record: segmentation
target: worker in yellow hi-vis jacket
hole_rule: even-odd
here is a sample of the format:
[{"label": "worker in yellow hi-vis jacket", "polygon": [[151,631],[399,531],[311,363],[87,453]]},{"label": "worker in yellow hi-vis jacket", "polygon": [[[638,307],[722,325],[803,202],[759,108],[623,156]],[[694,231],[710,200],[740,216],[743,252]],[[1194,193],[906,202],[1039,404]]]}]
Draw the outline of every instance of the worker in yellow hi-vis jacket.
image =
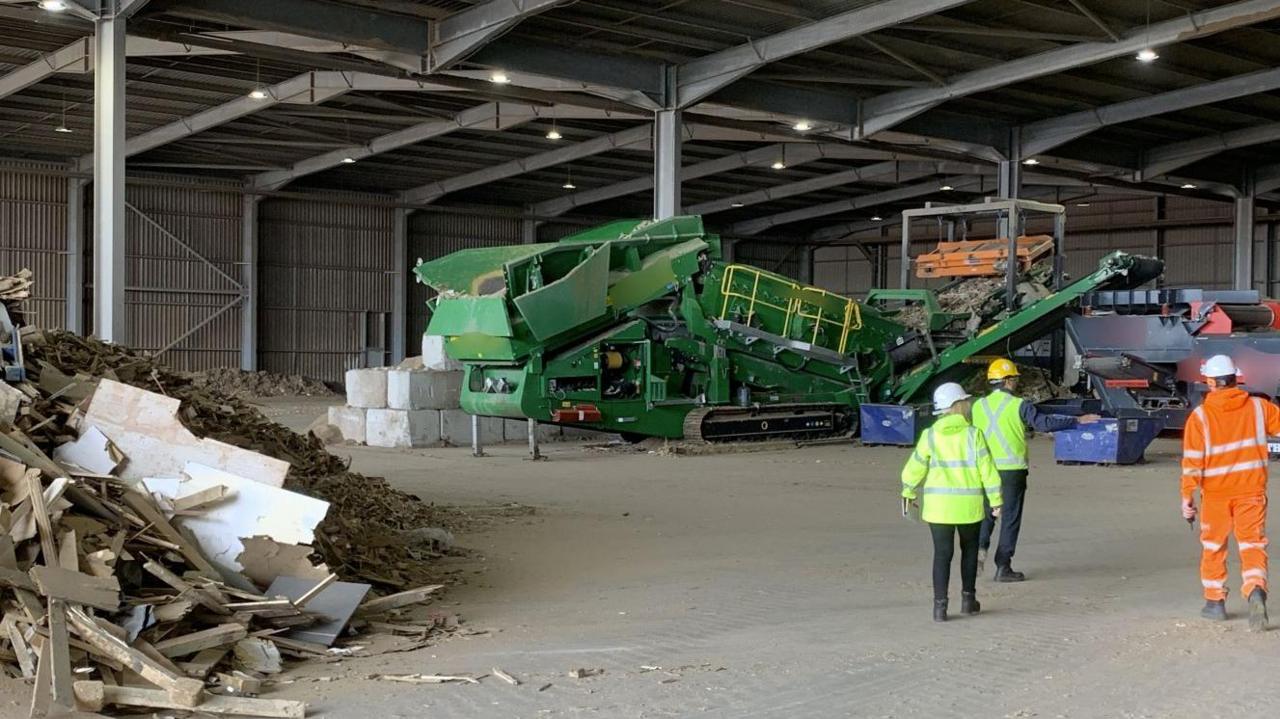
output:
[{"label": "worker in yellow hi-vis jacket", "polygon": [[947,621],[949,581],[956,535],[960,537],[962,595],[961,614],[973,615],[981,611],[976,596],[976,583],[979,531],[984,515],[984,496],[998,517],[1002,505],[1000,480],[984,435],[970,424],[971,398],[957,383],[946,383],[937,388],[933,396],[934,414],[940,417],[922,435],[902,471],[902,497],[915,505],[923,495],[922,520],[929,524],[934,546],[933,571],[934,604],[933,619],[937,622]]}]

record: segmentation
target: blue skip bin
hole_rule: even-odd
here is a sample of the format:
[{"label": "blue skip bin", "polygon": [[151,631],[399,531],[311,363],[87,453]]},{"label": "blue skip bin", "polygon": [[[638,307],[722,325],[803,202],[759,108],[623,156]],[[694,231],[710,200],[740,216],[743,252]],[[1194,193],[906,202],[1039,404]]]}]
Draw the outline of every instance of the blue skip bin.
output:
[{"label": "blue skip bin", "polygon": [[932,423],[933,416],[926,410],[908,405],[888,404],[861,404],[860,411],[861,440],[864,445],[881,445],[914,446],[921,432]]},{"label": "blue skip bin", "polygon": [[1083,425],[1076,429],[1061,431],[1054,434],[1054,459],[1060,463],[1089,464],[1112,464],[1127,465],[1142,461],[1147,447],[1162,430],[1164,422],[1161,418],[1126,418],[1122,419],[1104,419],[1089,425]]}]

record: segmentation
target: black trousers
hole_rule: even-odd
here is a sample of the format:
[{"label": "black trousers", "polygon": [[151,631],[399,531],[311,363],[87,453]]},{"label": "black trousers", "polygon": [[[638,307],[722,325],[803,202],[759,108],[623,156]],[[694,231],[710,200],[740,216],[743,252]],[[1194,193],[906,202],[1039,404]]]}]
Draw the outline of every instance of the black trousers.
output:
[{"label": "black trousers", "polygon": [[956,535],[960,538],[962,591],[971,593],[975,591],[977,567],[978,539],[981,522],[977,522],[970,524],[929,524],[934,546],[933,571],[934,600],[947,600],[951,567],[954,554]]},{"label": "black trousers", "polygon": [[[999,541],[995,556],[995,566],[1000,567],[1009,567],[1015,553],[1019,536],[1027,487],[1028,471],[1024,470],[999,470],[1003,505],[1000,520],[1001,528]],[[982,523],[978,545],[984,550],[989,549],[995,526],[995,519],[992,514],[991,509],[984,498],[986,516]]]}]

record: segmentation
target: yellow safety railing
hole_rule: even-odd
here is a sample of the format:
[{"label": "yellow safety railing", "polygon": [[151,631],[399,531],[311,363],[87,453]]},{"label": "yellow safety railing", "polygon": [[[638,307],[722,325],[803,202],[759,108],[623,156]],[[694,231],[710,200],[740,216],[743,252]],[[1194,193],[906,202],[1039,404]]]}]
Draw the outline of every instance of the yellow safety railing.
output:
[{"label": "yellow safety railing", "polygon": [[[856,301],[815,287],[797,284],[750,266],[733,264],[726,267],[721,284],[722,303],[721,318],[727,317],[731,300],[736,299],[741,300],[747,304],[746,324],[750,324],[758,306],[772,309],[783,314],[784,320],[782,335],[789,337],[792,321],[797,318],[811,321],[813,329],[810,344],[816,344],[824,325],[834,326],[838,331],[839,341],[836,350],[841,353],[845,353],[850,333],[861,329],[862,325],[860,306]],[[841,301],[844,307],[841,319],[836,320],[823,313],[823,307],[816,302],[808,302],[795,295],[800,290]],[[762,277],[771,282],[784,285],[794,293],[785,307],[772,302],[760,294],[760,281]],[[739,275],[745,275],[751,286],[750,294],[734,290],[734,280]]]}]

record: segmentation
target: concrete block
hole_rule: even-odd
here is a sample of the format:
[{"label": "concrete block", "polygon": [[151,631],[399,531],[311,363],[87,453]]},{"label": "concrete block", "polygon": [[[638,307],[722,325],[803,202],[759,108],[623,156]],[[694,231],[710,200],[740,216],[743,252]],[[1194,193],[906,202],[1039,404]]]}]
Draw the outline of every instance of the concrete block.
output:
[{"label": "concrete block", "polygon": [[[460,409],[446,409],[439,411],[441,422],[440,434],[442,439],[458,446],[471,445],[471,415]],[[503,443],[504,419],[499,417],[488,417],[482,416],[479,423],[481,443],[487,445]]]},{"label": "concrete block", "polygon": [[539,422],[537,429],[538,442],[557,442],[563,440],[563,436],[564,428],[559,425],[543,422]]},{"label": "concrete block", "polygon": [[367,414],[367,444],[376,447],[423,447],[437,445],[441,439],[441,413],[435,410],[370,409]]},{"label": "concrete block", "polygon": [[445,351],[445,338],[438,335],[428,335],[424,333],[422,340],[422,366],[427,369],[441,371],[456,371],[462,369],[462,364],[448,357]]},{"label": "concrete block", "polygon": [[403,369],[392,369],[386,372],[386,391],[387,407],[397,409],[458,409],[464,373],[460,371],[438,371]]},{"label": "concrete block", "polygon": [[503,433],[504,441],[508,443],[523,443],[527,442],[527,420],[507,419],[503,419]]},{"label": "concrete block", "polygon": [[357,407],[341,406],[331,406],[328,410],[328,424],[337,427],[343,439],[362,443],[366,443],[367,423],[366,409]]},{"label": "concrete block", "polygon": [[345,375],[345,384],[348,406],[372,409],[386,408],[387,398],[387,370],[383,368],[349,369]]}]

